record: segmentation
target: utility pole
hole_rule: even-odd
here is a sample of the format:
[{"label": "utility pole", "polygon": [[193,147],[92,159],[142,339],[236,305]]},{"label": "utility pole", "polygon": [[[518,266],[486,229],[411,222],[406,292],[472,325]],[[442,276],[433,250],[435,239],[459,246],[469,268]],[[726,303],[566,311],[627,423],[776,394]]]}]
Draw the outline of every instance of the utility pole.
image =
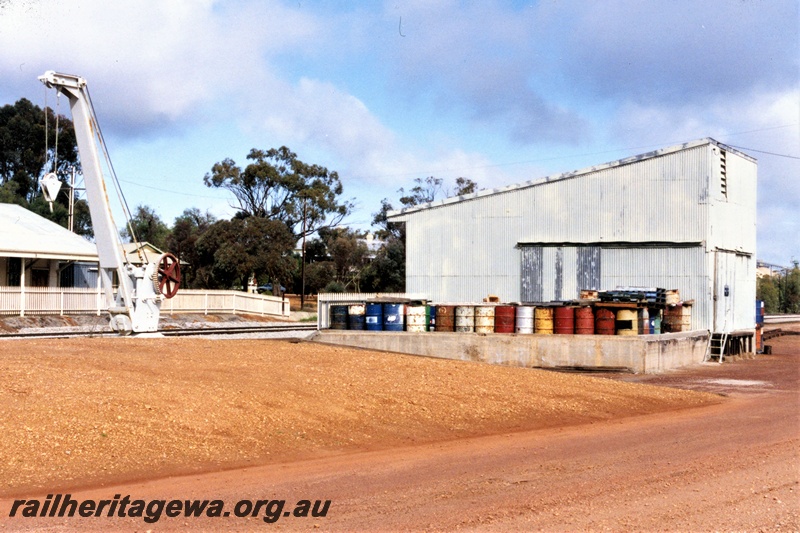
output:
[{"label": "utility pole", "polygon": [[70,184],[69,205],[69,210],[68,223],[70,232],[74,232],[74,222],[74,207],[75,185],[76,171],[73,165]]},{"label": "utility pole", "polygon": [[303,311],[304,310],[305,288],[305,261],[306,239],[306,203],[307,199],[304,195],[303,200],[303,222],[302,231],[303,235],[302,240],[302,247],[301,270],[301,297],[300,299],[301,303],[300,310]]}]

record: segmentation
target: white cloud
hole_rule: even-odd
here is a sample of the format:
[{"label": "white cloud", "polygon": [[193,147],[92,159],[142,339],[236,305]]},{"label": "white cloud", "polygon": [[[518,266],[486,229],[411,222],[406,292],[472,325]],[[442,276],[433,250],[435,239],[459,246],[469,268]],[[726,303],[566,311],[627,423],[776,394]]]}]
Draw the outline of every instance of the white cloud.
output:
[{"label": "white cloud", "polygon": [[577,2],[566,0],[555,4],[561,12],[562,23],[550,27],[548,35],[555,36],[563,56],[562,74],[602,99],[620,97],[644,103],[663,102],[680,105],[686,102],[708,103],[723,95],[742,97],[757,87],[773,87],[783,90],[796,84],[798,68],[798,4],[796,0],[717,2],[698,2],[694,0],[649,1],[609,0],[602,2]]},{"label": "white cloud", "polygon": [[264,94],[260,100],[254,100],[258,108],[252,110],[260,115],[264,126],[274,136],[289,144],[310,143],[322,147],[347,159],[360,159],[367,158],[376,151],[385,152],[394,142],[393,135],[367,108],[362,101],[338,88],[331,83],[303,77],[295,86],[279,80],[273,80],[272,90]]},{"label": "white cloud", "polygon": [[392,72],[394,86],[415,96],[431,94],[438,108],[447,112],[456,112],[521,144],[529,144],[539,141],[575,142],[587,138],[586,124],[579,111],[562,106],[553,95],[546,95],[530,81],[553,75],[545,70],[543,59],[549,52],[550,45],[536,34],[536,9],[506,7],[496,2],[462,3],[450,1],[435,2],[393,2],[386,7],[384,17],[402,19],[402,25],[394,39],[387,39],[383,44],[382,53],[393,66]]},{"label": "white cloud", "polygon": [[631,103],[621,106],[610,132],[610,137],[625,143],[655,146],[691,140],[709,136],[727,144],[738,147],[758,160],[758,220],[759,258],[778,263],[785,263],[792,257],[800,257],[800,241],[796,238],[800,231],[800,218],[797,207],[800,203],[800,156],[800,88],[778,91],[754,91],[750,94],[735,98],[718,97],[708,105],[673,105],[647,106]]},{"label": "white cloud", "polygon": [[310,17],[283,7],[279,2],[226,4],[209,0],[145,0],[134,2],[44,0],[40,2],[14,2],[4,8],[0,18],[0,68],[8,72],[7,83],[29,87],[28,81],[45,70],[66,71],[86,77],[107,124],[120,130],[154,129],[167,123],[190,119],[216,97],[237,89],[266,68],[263,55],[302,45],[303,37],[314,31],[315,24]]},{"label": "white cloud", "polygon": [[679,142],[709,136],[734,144],[733,139],[746,132],[758,133],[762,137],[771,131],[772,150],[797,150],[798,124],[800,120],[800,89],[794,88],[778,92],[759,92],[755,90],[740,97],[719,97],[707,105],[686,104],[682,105],[664,104],[645,105],[628,101],[620,105],[609,129],[609,137],[629,143],[633,142],[662,144],[668,142]]}]

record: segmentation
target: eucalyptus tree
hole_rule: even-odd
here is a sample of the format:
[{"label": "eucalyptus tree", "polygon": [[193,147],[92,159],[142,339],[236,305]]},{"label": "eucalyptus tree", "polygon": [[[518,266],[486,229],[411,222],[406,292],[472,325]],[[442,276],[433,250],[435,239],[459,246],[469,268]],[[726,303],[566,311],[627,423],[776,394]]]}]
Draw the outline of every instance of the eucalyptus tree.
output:
[{"label": "eucalyptus tree", "polygon": [[335,227],[352,211],[353,203],[342,199],[343,187],[338,173],[320,165],[304,163],[288,148],[284,146],[276,149],[262,150],[253,148],[246,158],[251,162],[241,169],[230,157],[213,165],[210,173],[206,174],[204,182],[208,187],[228,189],[236,199],[234,207],[244,216],[260,217],[284,223],[298,237],[308,236],[322,229]]}]

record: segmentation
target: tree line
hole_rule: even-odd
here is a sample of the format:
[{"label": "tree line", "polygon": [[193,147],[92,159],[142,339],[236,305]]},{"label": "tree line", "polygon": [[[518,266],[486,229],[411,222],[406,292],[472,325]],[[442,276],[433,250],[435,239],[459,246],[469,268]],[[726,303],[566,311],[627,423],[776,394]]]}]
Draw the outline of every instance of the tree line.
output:
[{"label": "tree line", "polygon": [[[403,225],[390,223],[386,215],[393,207],[387,198],[373,215],[373,240],[367,240],[367,232],[345,227],[341,223],[354,207],[352,201],[343,198],[343,187],[338,173],[320,165],[306,163],[286,146],[264,150],[253,148],[247,156],[247,164],[242,167],[229,157],[215,164],[202,180],[207,187],[230,191],[236,213],[230,220],[221,220],[195,207],[188,208],[168,226],[149,205],[137,205],[122,233],[123,238],[144,242],[173,253],[189,266],[184,269],[184,287],[211,289],[245,288],[253,277],[259,285],[271,283],[276,294],[283,285],[289,292],[313,294],[319,291],[403,292],[405,288],[405,233]],[[56,116],[49,107],[45,111],[24,98],[14,104],[0,108],[0,202],[19,204],[65,227],[70,194],[75,195],[75,231],[87,237],[93,236],[87,202],[78,198],[75,191],[63,186],[52,211],[39,193],[38,180],[49,172],[55,172],[65,185],[73,168],[80,174],[80,161],[71,121],[63,116]],[[411,190],[399,189],[399,205],[408,207],[434,201],[445,196],[467,194],[477,190],[477,183],[462,177],[456,179],[452,191],[440,178],[417,178]],[[297,250],[298,242],[305,242],[305,255]]]},{"label": "tree line", "polygon": [[[349,213],[352,203],[340,200],[341,182],[323,167],[314,166],[312,182],[322,178],[327,182],[314,184],[315,190],[308,194],[308,177],[302,174],[309,166],[299,161],[294,153],[284,147],[272,151],[270,162],[257,155],[255,162],[240,170],[231,160],[216,164],[205,178],[206,186],[229,188],[238,203],[237,214],[231,220],[218,220],[212,215],[195,208],[186,209],[169,228],[149,206],[138,205],[124,235],[169,251],[188,263],[184,282],[191,288],[223,288],[244,287],[253,275],[260,286],[270,282],[276,294],[283,285],[289,292],[311,294],[319,292],[405,292],[405,225],[389,222],[386,215],[394,208],[387,198],[383,200],[379,210],[373,214],[372,234],[340,225],[341,219]],[[431,176],[425,179],[417,178],[411,190],[400,189],[400,205],[407,207],[434,201],[449,193],[442,180]],[[474,181],[460,177],[455,184],[455,194],[467,194],[478,189]],[[298,241],[307,236],[304,256],[298,249]],[[286,182],[299,192],[287,193]],[[242,178],[259,174],[259,179]],[[281,183],[276,184],[275,176],[281,176]],[[251,155],[268,153],[254,150]]]},{"label": "tree line", "polygon": [[800,314],[800,263],[793,261],[793,267],[780,271],[777,275],[758,278],[757,283],[757,299],[764,300],[765,314]]}]

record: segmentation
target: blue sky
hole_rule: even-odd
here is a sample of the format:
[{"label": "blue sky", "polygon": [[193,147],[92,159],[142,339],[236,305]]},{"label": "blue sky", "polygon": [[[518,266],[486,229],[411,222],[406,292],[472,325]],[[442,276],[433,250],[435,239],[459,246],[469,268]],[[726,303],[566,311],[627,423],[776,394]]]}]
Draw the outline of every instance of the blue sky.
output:
[{"label": "blue sky", "polygon": [[[42,107],[45,96],[37,77],[47,69],[78,74],[88,79],[97,114],[129,205],[148,204],[169,224],[186,208],[197,207],[224,218],[233,215],[232,199],[225,191],[206,188],[202,180],[213,164],[228,157],[243,165],[249,149],[288,146],[303,160],[337,170],[344,184],[344,197],[355,199],[356,209],[347,222],[366,229],[384,197],[397,204],[399,187],[412,188],[414,178],[434,175],[451,184],[459,175],[474,179],[481,188],[497,187],[592,165],[707,136],[742,149],[759,160],[758,258],[783,265],[800,258],[800,3],[796,0],[632,0],[527,2],[432,0],[372,2],[237,0],[141,0],[134,2],[99,0],[0,0],[0,106],[25,97]],[[64,100],[60,112],[69,114]]]}]

